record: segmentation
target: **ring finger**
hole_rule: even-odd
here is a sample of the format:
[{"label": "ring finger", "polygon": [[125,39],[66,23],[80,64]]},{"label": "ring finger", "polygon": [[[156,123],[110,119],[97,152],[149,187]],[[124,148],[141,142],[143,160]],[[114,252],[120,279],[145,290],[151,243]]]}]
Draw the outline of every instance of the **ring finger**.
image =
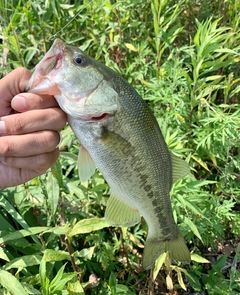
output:
[{"label": "ring finger", "polygon": [[52,131],[48,130],[46,131],[42,131],[26,134],[20,135],[4,136],[0,137],[0,156],[5,157],[12,157],[10,156],[19,157],[23,157],[36,155],[46,153],[55,150],[60,140],[58,131]]}]

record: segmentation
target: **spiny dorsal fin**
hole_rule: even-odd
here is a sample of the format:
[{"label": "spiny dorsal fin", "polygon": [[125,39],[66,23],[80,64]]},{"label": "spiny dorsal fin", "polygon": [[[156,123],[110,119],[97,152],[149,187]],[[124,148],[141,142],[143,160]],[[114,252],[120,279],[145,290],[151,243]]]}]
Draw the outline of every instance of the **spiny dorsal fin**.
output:
[{"label": "spiny dorsal fin", "polygon": [[171,153],[172,165],[172,181],[173,183],[177,181],[179,179],[190,173],[190,169],[186,161],[185,161]]},{"label": "spiny dorsal fin", "polygon": [[110,196],[110,197],[107,203],[107,207],[105,213],[105,219],[108,224],[112,226],[118,226],[123,227],[132,226],[139,222],[140,222],[140,217],[141,219],[139,212],[122,201],[118,198],[114,196]]},{"label": "spiny dorsal fin", "polygon": [[81,146],[79,151],[78,158],[78,171],[79,177],[81,182],[84,182],[88,180],[95,172],[96,166],[87,150],[82,146]]}]

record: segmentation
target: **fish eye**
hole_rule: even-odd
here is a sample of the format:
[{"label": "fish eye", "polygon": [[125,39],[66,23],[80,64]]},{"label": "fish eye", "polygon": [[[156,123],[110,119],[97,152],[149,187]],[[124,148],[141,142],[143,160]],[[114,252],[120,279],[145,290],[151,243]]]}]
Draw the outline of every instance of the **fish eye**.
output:
[{"label": "fish eye", "polygon": [[83,66],[86,64],[86,58],[83,56],[75,56],[74,58],[74,62],[76,65]]}]

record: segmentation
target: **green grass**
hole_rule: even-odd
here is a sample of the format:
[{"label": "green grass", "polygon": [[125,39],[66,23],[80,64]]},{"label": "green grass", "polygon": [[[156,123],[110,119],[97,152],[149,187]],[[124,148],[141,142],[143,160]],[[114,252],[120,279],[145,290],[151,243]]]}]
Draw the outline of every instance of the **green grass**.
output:
[{"label": "green grass", "polygon": [[[172,205],[175,218],[187,242],[192,254],[192,261],[190,265],[172,263],[166,254],[159,258],[153,271],[144,272],[140,267],[147,227],[144,222],[131,228],[117,228],[107,227],[103,218],[107,200],[109,196],[109,188],[98,170],[88,182],[80,183],[76,167],[79,144],[69,127],[64,128],[61,155],[57,163],[44,175],[18,187],[0,190],[0,294],[42,294],[46,295],[61,294],[117,294],[197,294],[240,294],[240,257],[239,253],[240,227],[240,184],[239,137],[240,115],[239,107],[240,97],[240,39],[239,18],[240,4],[238,0],[224,1],[160,1],[112,1],[96,0],[86,7],[89,2],[75,1],[13,1],[0,1],[0,34],[1,38],[0,55],[7,61],[0,69],[1,76],[17,67],[22,66],[32,69],[52,44],[51,37],[60,30],[57,36],[67,43],[80,47],[90,55],[115,70],[133,85],[153,110],[169,148],[176,154],[186,159],[191,168],[191,174],[175,184],[172,191]],[[62,29],[82,8],[80,15],[63,30]]]}]

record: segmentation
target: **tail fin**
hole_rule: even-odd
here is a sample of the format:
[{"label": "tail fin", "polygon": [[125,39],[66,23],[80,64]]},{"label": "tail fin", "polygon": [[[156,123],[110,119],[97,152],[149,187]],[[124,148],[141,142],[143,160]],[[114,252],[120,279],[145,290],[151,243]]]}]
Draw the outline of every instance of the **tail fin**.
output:
[{"label": "tail fin", "polygon": [[147,238],[143,255],[143,268],[145,269],[149,269],[154,265],[155,261],[161,254],[165,252],[169,252],[171,257],[177,260],[182,261],[189,261],[191,260],[189,250],[186,245],[184,240],[180,232],[179,231],[177,238],[173,240],[160,241],[156,239]]}]

